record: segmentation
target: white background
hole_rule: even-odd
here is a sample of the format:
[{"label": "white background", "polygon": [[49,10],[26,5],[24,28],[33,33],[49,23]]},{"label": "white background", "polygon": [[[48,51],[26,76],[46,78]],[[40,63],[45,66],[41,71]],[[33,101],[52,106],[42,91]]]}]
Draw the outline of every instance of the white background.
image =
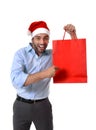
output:
[{"label": "white background", "polygon": [[[51,35],[50,42],[48,47],[51,48],[52,39],[62,39],[64,31],[63,30],[63,26],[71,22],[76,27],[78,38],[87,38],[87,63],[88,79],[88,83],[82,84],[53,84],[51,81],[50,92],[50,99],[52,103],[53,108],[54,130],[96,130],[96,56],[96,22],[95,13],[96,11],[95,0],[87,0],[87,4],[85,0],[65,0],[67,1],[61,0],[21,0],[1,0],[0,3],[0,129],[5,130],[13,130],[12,125],[13,103],[16,96],[16,92],[11,83],[10,76],[10,70],[13,58],[15,51],[24,46],[27,46],[31,39],[27,35],[27,29],[30,23],[36,20],[45,20],[47,23],[51,31]],[[34,125],[30,128],[35,130]],[[70,38],[67,34],[65,38]]]}]

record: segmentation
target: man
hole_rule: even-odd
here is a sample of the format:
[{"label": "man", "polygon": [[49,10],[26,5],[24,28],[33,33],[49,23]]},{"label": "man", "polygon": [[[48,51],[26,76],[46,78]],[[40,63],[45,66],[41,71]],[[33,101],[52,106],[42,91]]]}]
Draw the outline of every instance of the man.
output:
[{"label": "man", "polygon": [[[46,49],[48,44],[50,35],[50,31],[45,21],[37,21],[32,23],[31,24],[28,29],[29,33],[31,36],[32,41],[28,46],[18,50],[15,54],[12,66],[11,73],[11,78],[13,85],[16,89],[17,93],[17,97],[14,103],[13,108],[13,124],[14,130],[29,130],[32,123],[33,122],[36,128],[36,130],[53,130],[53,125],[52,108],[51,104],[48,98],[49,92],[49,88],[51,77],[53,77],[58,69],[58,67],[53,65],[52,62],[52,52],[49,48],[49,50]],[[75,27],[71,24],[67,24],[64,28],[70,35],[72,39],[77,38],[76,33]]]}]

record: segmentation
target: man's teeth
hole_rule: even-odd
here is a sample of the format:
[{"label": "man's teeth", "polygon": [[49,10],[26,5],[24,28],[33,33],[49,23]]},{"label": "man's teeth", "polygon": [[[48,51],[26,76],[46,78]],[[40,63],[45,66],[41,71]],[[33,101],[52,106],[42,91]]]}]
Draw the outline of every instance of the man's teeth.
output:
[{"label": "man's teeth", "polygon": [[44,48],[44,45],[40,45],[40,48]]}]

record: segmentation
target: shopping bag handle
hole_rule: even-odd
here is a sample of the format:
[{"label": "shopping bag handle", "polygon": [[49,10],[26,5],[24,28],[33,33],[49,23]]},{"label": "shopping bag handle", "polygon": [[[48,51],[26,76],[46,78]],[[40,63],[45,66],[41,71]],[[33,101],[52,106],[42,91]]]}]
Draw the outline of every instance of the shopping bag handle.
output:
[{"label": "shopping bag handle", "polygon": [[[65,38],[66,30],[65,32],[64,30],[63,41]],[[76,35],[76,38],[73,39],[78,39]]]},{"label": "shopping bag handle", "polygon": [[65,32],[64,30],[63,41],[65,38],[66,30]]}]

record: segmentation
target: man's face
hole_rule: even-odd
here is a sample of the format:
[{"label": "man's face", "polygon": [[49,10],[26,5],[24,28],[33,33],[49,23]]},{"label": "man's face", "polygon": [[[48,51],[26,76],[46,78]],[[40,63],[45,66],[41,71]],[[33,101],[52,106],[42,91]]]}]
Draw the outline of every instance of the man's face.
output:
[{"label": "man's face", "polygon": [[45,50],[46,50],[49,40],[49,36],[47,34],[43,33],[42,33],[40,34],[39,34],[35,36],[34,37],[32,40],[32,45],[38,55],[41,55],[44,51]]}]

